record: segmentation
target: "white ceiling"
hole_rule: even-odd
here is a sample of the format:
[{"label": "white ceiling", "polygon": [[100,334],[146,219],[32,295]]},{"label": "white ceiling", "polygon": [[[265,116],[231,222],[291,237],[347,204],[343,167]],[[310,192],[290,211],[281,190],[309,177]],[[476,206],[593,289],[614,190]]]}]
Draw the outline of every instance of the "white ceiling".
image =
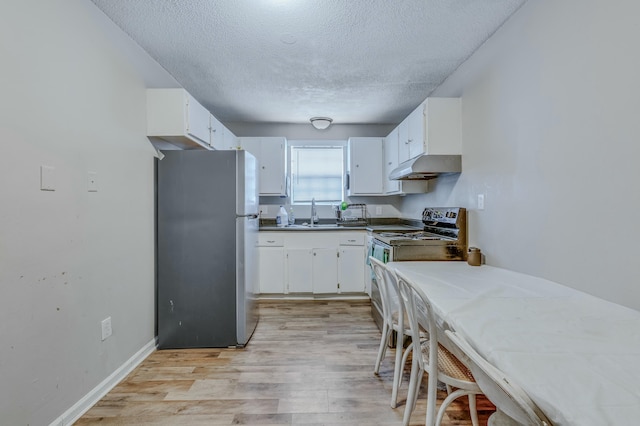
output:
[{"label": "white ceiling", "polygon": [[172,75],[188,91],[223,122],[252,122],[307,123],[311,116],[329,116],[337,123],[398,123],[421,102],[527,0],[102,0],[91,0]]}]

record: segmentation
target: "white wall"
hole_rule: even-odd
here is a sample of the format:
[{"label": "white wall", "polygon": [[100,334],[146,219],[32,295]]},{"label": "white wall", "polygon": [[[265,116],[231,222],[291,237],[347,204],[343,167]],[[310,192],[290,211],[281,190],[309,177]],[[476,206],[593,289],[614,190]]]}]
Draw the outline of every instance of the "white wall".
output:
[{"label": "white wall", "polygon": [[[463,96],[463,172],[458,179],[441,181],[434,194],[406,197],[401,208],[403,215],[415,218],[424,205],[462,205],[470,208],[470,243],[482,248],[490,264],[545,277],[640,310],[639,259],[640,222],[636,216],[640,209],[640,168],[637,163],[640,156],[640,83],[640,51],[637,46],[640,34],[637,18],[640,14],[640,3],[629,0],[608,1],[540,0],[528,2],[435,92],[435,96]],[[486,210],[475,210],[477,193],[486,194]]]},{"label": "white wall", "polygon": [[[109,23],[89,0],[6,0],[0,3],[0,76],[0,138],[2,145],[0,168],[0,423],[8,425],[44,425],[54,420],[154,338],[154,249],[153,150],[146,137],[145,86],[138,69],[127,61],[104,30]],[[55,167],[55,191],[40,191],[40,165]],[[100,320],[112,316],[113,336],[102,343]],[[98,192],[87,192],[88,171],[97,172]]]}]

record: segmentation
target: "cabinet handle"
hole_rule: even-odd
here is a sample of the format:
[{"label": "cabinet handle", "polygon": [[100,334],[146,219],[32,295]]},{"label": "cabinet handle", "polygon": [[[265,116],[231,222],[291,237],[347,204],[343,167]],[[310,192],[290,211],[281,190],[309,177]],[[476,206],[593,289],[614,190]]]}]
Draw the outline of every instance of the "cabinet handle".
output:
[{"label": "cabinet handle", "polygon": [[275,240],[267,240],[267,243],[275,243]]}]

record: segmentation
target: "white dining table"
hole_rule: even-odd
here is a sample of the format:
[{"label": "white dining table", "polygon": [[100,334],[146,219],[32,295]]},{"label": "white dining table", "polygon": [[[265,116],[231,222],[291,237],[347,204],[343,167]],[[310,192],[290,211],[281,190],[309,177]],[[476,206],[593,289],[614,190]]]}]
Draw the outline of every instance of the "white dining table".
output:
[{"label": "white dining table", "polygon": [[640,312],[548,280],[486,265],[475,267],[463,262],[391,262],[386,265],[403,274],[422,289],[430,300],[440,326],[458,332],[472,344],[477,351],[521,386],[555,425],[598,426],[640,425]]}]

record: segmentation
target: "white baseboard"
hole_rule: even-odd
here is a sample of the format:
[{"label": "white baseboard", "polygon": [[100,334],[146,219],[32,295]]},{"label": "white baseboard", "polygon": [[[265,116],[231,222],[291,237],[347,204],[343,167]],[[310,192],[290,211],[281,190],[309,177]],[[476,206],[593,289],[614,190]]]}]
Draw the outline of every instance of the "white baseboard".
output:
[{"label": "white baseboard", "polygon": [[104,380],[48,426],[64,426],[73,424],[76,421],[103,397],[130,373],[136,367],[156,349],[156,339],[154,338]]}]

